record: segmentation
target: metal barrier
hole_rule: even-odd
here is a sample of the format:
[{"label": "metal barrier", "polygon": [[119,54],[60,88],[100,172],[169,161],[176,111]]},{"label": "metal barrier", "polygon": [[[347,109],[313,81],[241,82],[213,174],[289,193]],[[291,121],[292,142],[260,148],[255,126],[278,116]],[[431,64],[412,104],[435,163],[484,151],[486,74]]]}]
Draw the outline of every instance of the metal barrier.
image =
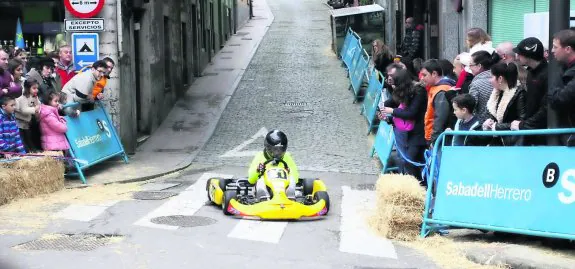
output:
[{"label": "metal barrier", "polygon": [[393,127],[385,121],[381,121],[379,125],[378,130],[375,137],[370,156],[371,158],[377,152],[378,157],[382,165],[381,173],[384,174],[390,171],[398,170],[398,167],[388,167],[388,163],[390,155],[394,146],[395,142]]},{"label": "metal barrier", "polygon": [[[122,156],[125,163],[128,163],[128,158],[114,126],[101,102],[97,101],[93,110],[81,112],[78,117],[65,116],[67,123],[67,128],[66,137],[70,146],[70,155],[75,159],[79,159],[85,161],[84,163],[74,162],[77,173],[84,184],[86,183],[83,170],[96,164],[117,156]],[[80,103],[65,104],[64,108],[76,107]],[[70,173],[67,175],[73,175],[76,173]]]},{"label": "metal barrier", "polygon": [[[566,129],[531,130],[519,131],[447,131],[440,135],[435,143],[432,155],[430,177],[438,180],[429,180],[423,222],[420,235],[424,237],[434,232],[446,229],[461,228],[479,229],[537,236],[568,239],[575,240],[575,204],[575,147],[555,146],[455,146],[445,145],[445,135],[486,136],[513,136],[575,134],[575,128]],[[434,164],[439,161],[439,166]]]},{"label": "metal barrier", "polygon": [[357,57],[357,62],[354,67],[350,74],[350,88],[354,93],[354,103],[356,103],[359,98],[364,96],[360,96],[360,92],[362,83],[365,77],[365,72],[367,71],[370,58],[366,51],[362,49],[360,54]]},{"label": "metal barrier", "polygon": [[361,42],[361,38],[354,32],[349,27],[349,40],[346,35],[347,45],[344,43],[341,54],[341,58],[348,69],[348,72],[350,72],[354,69],[358,54],[362,49]]},{"label": "metal barrier", "polygon": [[369,82],[363,102],[361,110],[361,114],[364,115],[368,123],[367,135],[369,135],[374,127],[378,127],[378,125],[374,123],[376,120],[376,114],[378,107],[378,105],[381,99],[384,84],[379,81],[379,76],[382,76],[380,72],[374,69],[371,73],[369,78]]}]

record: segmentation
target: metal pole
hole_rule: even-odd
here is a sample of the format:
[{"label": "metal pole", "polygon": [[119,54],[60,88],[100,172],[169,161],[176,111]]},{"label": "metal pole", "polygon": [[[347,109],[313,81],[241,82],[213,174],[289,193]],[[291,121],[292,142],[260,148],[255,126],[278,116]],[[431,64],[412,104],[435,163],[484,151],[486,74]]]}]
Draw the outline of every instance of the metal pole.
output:
[{"label": "metal pole", "polygon": [[387,1],[386,12],[386,25],[385,29],[386,41],[385,43],[387,44],[390,50],[396,54],[398,54],[396,51],[396,30],[397,32],[396,23],[396,9],[397,0],[389,0]]},{"label": "metal pole", "polygon": [[[570,0],[554,0],[549,2],[549,33],[548,48],[550,51],[553,47],[553,35],[561,30],[569,28],[570,16]],[[560,76],[556,76],[552,75],[562,72],[561,68],[550,52],[548,74],[548,90],[550,94],[556,90],[552,87],[555,85],[560,85]],[[552,109],[550,105],[547,106],[547,128],[558,128],[558,119],[557,112]],[[547,145],[559,145],[559,136],[547,136]]]}]

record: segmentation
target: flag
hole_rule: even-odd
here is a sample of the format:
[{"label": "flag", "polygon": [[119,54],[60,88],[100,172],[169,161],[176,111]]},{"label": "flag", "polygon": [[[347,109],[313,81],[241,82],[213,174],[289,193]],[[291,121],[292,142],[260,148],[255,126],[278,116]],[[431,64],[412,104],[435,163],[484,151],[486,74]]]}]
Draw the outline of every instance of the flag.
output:
[{"label": "flag", "polygon": [[17,21],[16,35],[15,42],[15,46],[25,49],[25,44],[23,36],[21,23],[19,17]]}]

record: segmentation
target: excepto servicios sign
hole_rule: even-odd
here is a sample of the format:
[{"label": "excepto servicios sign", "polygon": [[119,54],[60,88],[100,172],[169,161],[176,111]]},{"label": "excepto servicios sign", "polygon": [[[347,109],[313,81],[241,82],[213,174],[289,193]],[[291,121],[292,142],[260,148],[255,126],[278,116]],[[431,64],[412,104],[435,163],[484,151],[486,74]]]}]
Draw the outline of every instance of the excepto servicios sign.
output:
[{"label": "excepto servicios sign", "polygon": [[99,32],[104,31],[104,19],[100,18],[97,18],[93,19],[65,19],[65,31],[68,32]]}]

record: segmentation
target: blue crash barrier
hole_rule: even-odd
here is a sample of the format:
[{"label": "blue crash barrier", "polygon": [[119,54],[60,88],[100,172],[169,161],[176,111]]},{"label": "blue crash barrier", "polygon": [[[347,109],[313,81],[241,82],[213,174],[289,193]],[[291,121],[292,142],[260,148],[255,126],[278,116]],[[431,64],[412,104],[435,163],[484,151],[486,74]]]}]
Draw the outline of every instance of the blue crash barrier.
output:
[{"label": "blue crash barrier", "polygon": [[374,69],[369,78],[369,81],[365,96],[363,101],[361,110],[361,114],[364,115],[368,123],[368,127],[367,134],[369,135],[374,127],[379,127],[375,124],[376,118],[376,114],[380,100],[382,96],[383,84],[379,80],[380,72]]},{"label": "blue crash barrier", "polygon": [[349,44],[354,36],[353,35],[353,30],[349,27],[346,34],[343,44],[338,56],[339,56],[339,58],[343,60],[343,58],[347,51]]},{"label": "blue crash barrier", "polygon": [[350,76],[350,83],[351,81],[350,89],[352,89],[354,93],[354,103],[357,102],[358,98],[362,97],[360,93],[362,83],[365,77],[365,74],[368,68],[370,58],[366,51],[362,49],[360,54],[358,57],[357,63],[351,71]]},{"label": "blue crash barrier", "polygon": [[362,50],[361,41],[360,37],[354,32],[353,32],[350,27],[349,31],[351,32],[349,39],[342,50],[341,55],[341,57],[349,72],[354,69],[355,63],[357,59],[358,55],[361,51]]},{"label": "blue crash barrier", "polygon": [[421,236],[424,237],[434,232],[456,228],[467,228],[575,240],[575,163],[572,158],[575,154],[575,147],[553,146],[510,146],[506,147],[464,146],[445,146],[445,135],[491,136],[495,134],[500,137],[509,136],[575,134],[575,128],[571,129],[557,129],[514,131],[446,131],[439,137],[434,145],[430,170],[430,177],[438,180],[429,180]]},{"label": "blue crash barrier", "polygon": [[[87,182],[82,171],[96,164],[111,158],[118,156],[122,156],[125,162],[128,163],[128,158],[114,126],[111,121],[102,103],[98,101],[94,107],[94,110],[81,112],[78,117],[65,116],[67,123],[67,128],[66,137],[70,145],[70,155],[74,158],[84,161],[82,163],[74,162],[77,173],[84,184]],[[75,107],[80,103],[65,104],[64,108]]]},{"label": "blue crash barrier", "polygon": [[381,121],[378,128],[372,148],[370,157],[374,157],[373,156],[376,152],[382,165],[381,173],[384,174],[387,172],[397,170],[397,167],[388,167],[388,161],[395,142],[393,127],[385,121]]}]

